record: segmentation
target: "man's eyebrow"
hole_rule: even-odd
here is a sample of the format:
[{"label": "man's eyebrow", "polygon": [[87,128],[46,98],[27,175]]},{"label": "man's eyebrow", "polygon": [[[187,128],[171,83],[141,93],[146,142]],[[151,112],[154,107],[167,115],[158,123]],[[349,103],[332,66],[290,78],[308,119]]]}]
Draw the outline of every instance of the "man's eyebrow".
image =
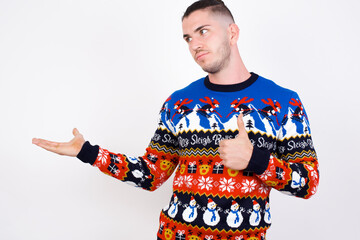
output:
[{"label": "man's eyebrow", "polygon": [[[211,25],[203,25],[201,26],[200,26],[194,30],[194,34],[195,33],[201,30],[202,28],[210,26]],[[184,33],[183,38],[189,37],[191,35],[187,34],[185,34]]]}]

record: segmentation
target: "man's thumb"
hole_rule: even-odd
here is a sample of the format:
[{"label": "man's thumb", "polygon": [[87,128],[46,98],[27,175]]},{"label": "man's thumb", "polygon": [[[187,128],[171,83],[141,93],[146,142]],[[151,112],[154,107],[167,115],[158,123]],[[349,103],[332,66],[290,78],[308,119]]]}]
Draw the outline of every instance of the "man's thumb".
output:
[{"label": "man's thumb", "polygon": [[80,133],[77,128],[74,128],[72,132],[74,136],[76,136],[80,134]]},{"label": "man's thumb", "polygon": [[246,134],[247,136],[247,134],[243,120],[243,115],[242,113],[240,114],[239,115],[237,119],[237,123],[239,132],[239,136]]}]

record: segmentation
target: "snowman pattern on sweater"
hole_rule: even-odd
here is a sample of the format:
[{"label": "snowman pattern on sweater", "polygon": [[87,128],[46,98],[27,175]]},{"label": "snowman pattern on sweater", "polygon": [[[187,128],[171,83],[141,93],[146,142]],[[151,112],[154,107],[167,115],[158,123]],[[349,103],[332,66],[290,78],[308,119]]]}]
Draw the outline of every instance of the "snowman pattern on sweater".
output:
[{"label": "snowman pattern on sweater", "polygon": [[267,224],[271,224],[271,219],[270,206],[269,202],[266,201],[265,206],[265,211],[264,220]]},{"label": "snowman pattern on sweater", "polygon": [[234,228],[238,228],[241,224],[243,220],[243,217],[241,213],[240,205],[236,202],[233,200],[230,210],[226,219],[226,221],[229,227]]},{"label": "snowman pattern on sweater", "polygon": [[182,214],[184,221],[189,222],[189,223],[195,220],[196,219],[198,214],[197,209],[197,205],[196,201],[192,195],[188,206],[185,206],[186,208]]},{"label": "snowman pattern on sweater", "polygon": [[250,225],[253,226],[258,226],[260,223],[261,218],[260,211],[261,213],[261,208],[259,204],[260,203],[257,203],[254,199],[253,201],[253,208],[251,212],[250,219]]},{"label": "snowman pattern on sweater", "polygon": [[177,194],[174,194],[173,203],[172,201],[171,206],[168,211],[168,215],[172,218],[174,218],[178,212],[178,205],[180,204],[178,199],[176,195]]},{"label": "snowman pattern on sweater", "polygon": [[203,219],[206,225],[210,226],[214,226],[218,224],[220,220],[220,217],[217,208],[217,204],[210,198],[209,198],[207,206],[205,212],[203,216]]}]

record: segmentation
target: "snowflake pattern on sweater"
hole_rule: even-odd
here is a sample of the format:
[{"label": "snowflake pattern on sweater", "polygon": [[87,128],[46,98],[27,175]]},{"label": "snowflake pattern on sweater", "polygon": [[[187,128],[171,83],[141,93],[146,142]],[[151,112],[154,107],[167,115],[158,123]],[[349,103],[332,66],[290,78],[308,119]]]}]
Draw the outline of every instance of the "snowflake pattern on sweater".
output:
[{"label": "snowflake pattern on sweater", "polygon": [[[265,239],[265,234],[271,223],[269,192],[274,188],[288,194],[307,199],[316,193],[319,180],[318,163],[312,140],[308,118],[300,98],[295,92],[278,86],[274,82],[252,73],[251,78],[241,84],[229,85],[216,85],[211,83],[207,77],[197,80],[184,89],[174,92],[165,102],[161,109],[158,127],[144,155],[140,157],[134,157],[121,154],[116,154],[97,146],[92,146],[87,142],[79,154],[80,159],[96,166],[105,173],[134,186],[153,191],[162,185],[174,171],[173,194],[168,205],[161,212],[158,239],[191,239],[195,240],[210,239]],[[237,116],[242,113],[245,126],[254,149],[248,168],[242,171],[225,168],[217,151],[221,139],[233,139],[237,134]]]}]

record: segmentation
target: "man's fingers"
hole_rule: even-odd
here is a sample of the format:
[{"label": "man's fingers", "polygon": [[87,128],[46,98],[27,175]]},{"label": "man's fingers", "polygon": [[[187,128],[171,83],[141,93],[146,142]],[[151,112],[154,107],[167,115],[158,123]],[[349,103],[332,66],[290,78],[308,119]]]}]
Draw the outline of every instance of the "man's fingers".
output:
[{"label": "man's fingers", "polygon": [[60,143],[48,141],[48,140],[34,138],[32,141],[32,143],[49,151],[55,152],[54,151],[59,148]]},{"label": "man's fingers", "polygon": [[245,128],[245,125],[243,121],[243,115],[242,113],[240,114],[239,115],[237,119],[238,128],[239,132],[239,136],[247,134],[245,135],[248,136]]},{"label": "man's fingers", "polygon": [[33,138],[32,141],[33,144],[37,144],[39,141],[39,139],[35,138]]}]

